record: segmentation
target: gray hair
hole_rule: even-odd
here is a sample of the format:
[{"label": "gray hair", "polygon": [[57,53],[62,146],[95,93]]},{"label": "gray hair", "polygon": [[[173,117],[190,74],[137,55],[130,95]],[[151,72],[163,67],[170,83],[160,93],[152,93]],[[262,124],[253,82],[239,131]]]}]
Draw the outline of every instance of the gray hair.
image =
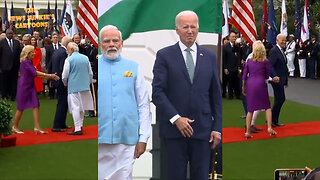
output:
[{"label": "gray hair", "polygon": [[287,36],[283,34],[279,34],[276,36],[276,40],[277,40],[282,36],[286,37]]},{"label": "gray hair", "polygon": [[[181,16],[191,15],[195,15],[198,21],[198,16],[197,15],[194,11],[188,10],[185,11],[182,11],[176,15],[175,21],[175,25],[177,28],[179,24],[179,20]],[[197,25],[199,28],[199,23]]]},{"label": "gray hair", "polygon": [[70,42],[72,42],[72,38],[68,36],[64,36],[61,41],[61,44],[65,47],[67,47]]},{"label": "gray hair", "polygon": [[79,48],[77,44],[73,42],[69,42],[67,46],[67,48],[69,48],[73,50],[75,52],[79,52]]},{"label": "gray hair", "polygon": [[121,32],[116,26],[112,25],[108,25],[104,26],[100,31],[99,34],[100,41],[102,37],[101,37],[103,32],[110,30],[117,30],[119,32],[120,36],[120,40],[122,40],[122,33]]},{"label": "gray hair", "polygon": [[30,34],[24,34],[23,37],[31,38],[32,35]]}]

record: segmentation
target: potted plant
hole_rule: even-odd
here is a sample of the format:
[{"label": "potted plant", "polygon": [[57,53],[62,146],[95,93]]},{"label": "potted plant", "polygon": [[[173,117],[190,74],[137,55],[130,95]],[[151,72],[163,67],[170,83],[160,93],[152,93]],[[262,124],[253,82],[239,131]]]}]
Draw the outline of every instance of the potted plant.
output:
[{"label": "potted plant", "polygon": [[13,118],[12,113],[11,106],[6,100],[0,99],[0,145],[1,143],[1,136],[7,136],[11,134],[12,133],[11,130],[10,125]]}]

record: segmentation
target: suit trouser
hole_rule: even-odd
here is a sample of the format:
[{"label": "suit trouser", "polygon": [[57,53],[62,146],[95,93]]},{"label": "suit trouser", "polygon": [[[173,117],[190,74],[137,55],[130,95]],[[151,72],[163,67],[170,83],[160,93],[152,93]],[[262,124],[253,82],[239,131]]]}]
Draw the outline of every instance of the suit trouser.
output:
[{"label": "suit trouser", "polygon": [[281,108],[286,98],[285,96],[284,85],[280,83],[272,83],[272,85],[274,93],[274,104],[272,108],[272,121],[274,124],[278,124],[279,122],[279,117]]},{"label": "suit trouser", "polygon": [[17,88],[18,72],[14,71],[15,70],[11,70],[9,71],[2,71],[2,76],[1,74],[2,81],[1,79],[2,93],[1,91],[2,98],[9,98],[9,95],[13,101],[16,97]]},{"label": "suit trouser", "polygon": [[227,90],[228,82],[229,77],[227,76],[230,76],[223,73],[222,78],[222,96],[225,97],[226,95]]},{"label": "suit trouser", "polygon": [[60,83],[57,89],[58,99],[55,116],[54,121],[53,128],[58,128],[58,129],[67,127],[66,126],[66,119],[68,107],[68,103],[67,98],[68,94],[67,87],[66,87]]},{"label": "suit trouser", "polygon": [[234,92],[237,97],[240,97],[240,80],[238,76],[238,72],[237,71],[233,72],[230,72],[229,76],[228,87],[228,92],[229,98],[233,98],[233,94]]},{"label": "suit trouser", "polygon": [[210,143],[206,140],[201,140],[190,138],[164,138],[164,142],[166,151],[167,159],[167,170],[168,174],[167,176],[167,180],[186,180],[187,171],[187,167],[188,161],[190,164],[190,180],[208,180],[209,169],[210,165],[210,152],[211,154]]},{"label": "suit trouser", "polygon": [[309,74],[311,79],[315,79],[315,72],[316,58],[310,58],[306,61],[308,62],[308,66]]}]

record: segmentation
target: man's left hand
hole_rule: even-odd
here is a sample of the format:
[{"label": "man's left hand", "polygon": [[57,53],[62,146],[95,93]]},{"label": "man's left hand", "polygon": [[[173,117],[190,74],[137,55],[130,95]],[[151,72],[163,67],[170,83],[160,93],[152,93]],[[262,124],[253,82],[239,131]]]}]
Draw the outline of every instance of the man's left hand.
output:
[{"label": "man's left hand", "polygon": [[213,131],[212,130],[210,137],[209,143],[210,141],[210,143],[213,142],[212,146],[211,144],[211,149],[215,149],[218,144],[220,143],[221,139],[221,134],[217,132]]},{"label": "man's left hand", "polygon": [[142,142],[138,142],[135,147],[134,156],[135,159],[138,158],[145,152],[146,148],[146,143]]}]

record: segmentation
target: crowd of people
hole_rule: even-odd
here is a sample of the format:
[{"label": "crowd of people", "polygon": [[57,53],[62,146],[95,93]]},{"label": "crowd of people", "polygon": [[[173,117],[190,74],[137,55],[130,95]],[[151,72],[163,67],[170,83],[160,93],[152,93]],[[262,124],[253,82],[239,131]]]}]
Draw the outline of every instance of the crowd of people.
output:
[{"label": "crowd of people", "polygon": [[[284,88],[288,86],[288,77],[292,77],[309,78],[313,80],[319,77],[320,64],[318,56],[320,50],[320,46],[315,35],[308,40],[302,43],[298,39],[297,41],[292,33],[288,36],[278,34],[275,46],[270,43],[258,41],[254,42],[252,47],[243,37],[239,37],[238,33],[231,31],[228,37],[224,38],[222,66],[223,70],[222,83],[222,94],[224,98],[233,99],[233,98],[242,99],[245,116],[239,116],[246,119],[246,132],[245,137],[250,138],[252,133],[256,133],[262,129],[255,127],[255,121],[260,111],[266,111],[266,120],[268,124],[268,132],[272,135],[277,134],[271,127],[283,126],[284,124],[279,123],[279,116],[281,108],[285,100],[285,93]],[[260,99],[267,94],[267,83],[270,83],[273,89],[275,98],[271,113],[269,98]],[[259,52],[255,52],[255,43],[260,48]],[[259,61],[260,56],[252,56],[257,53],[265,58]],[[264,69],[262,64],[268,64]],[[257,79],[261,79],[261,83],[259,84]]]},{"label": "crowd of people", "polygon": [[[48,96],[49,99],[58,99],[55,116],[53,120],[52,132],[62,132],[72,128],[66,125],[66,119],[68,108],[73,117],[75,125],[75,131],[67,134],[74,135],[81,135],[83,123],[84,110],[89,110],[87,116],[93,117],[97,115],[96,105],[92,97],[96,97],[97,87],[96,78],[97,80],[97,64],[98,50],[90,42],[86,37],[76,33],[72,38],[67,36],[63,36],[56,31],[47,37],[42,38],[39,32],[35,31],[31,34],[17,35],[11,29],[7,29],[6,32],[0,35],[0,85],[1,99],[15,101],[17,101],[17,111],[14,118],[14,124],[11,130],[15,133],[21,134],[25,133],[19,129],[19,122],[24,110],[32,108],[35,123],[34,128],[34,132],[43,134],[48,132],[41,130],[39,123],[39,101],[38,96]],[[81,70],[82,76],[76,76]],[[82,92],[86,92],[85,99],[83,97]],[[80,58],[73,60],[76,55]],[[78,83],[71,83],[76,81]]]}]

